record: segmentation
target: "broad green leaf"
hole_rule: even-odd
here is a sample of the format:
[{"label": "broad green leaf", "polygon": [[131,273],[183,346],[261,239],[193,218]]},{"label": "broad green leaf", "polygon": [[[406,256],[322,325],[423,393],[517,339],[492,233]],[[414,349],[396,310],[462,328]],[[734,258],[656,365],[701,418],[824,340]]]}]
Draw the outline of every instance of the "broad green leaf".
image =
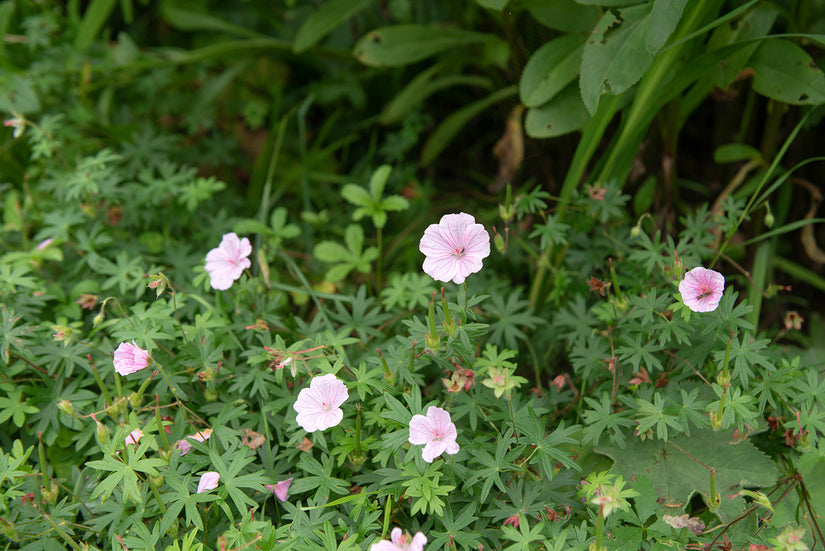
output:
[{"label": "broad green leaf", "polygon": [[731,499],[727,495],[735,494],[740,488],[767,487],[775,483],[778,476],[777,468],[771,460],[747,440],[739,441],[735,440],[731,431],[715,431],[706,430],[693,433],[689,436],[681,435],[667,442],[648,440],[642,441],[635,437],[628,437],[625,449],[608,446],[598,446],[595,450],[615,460],[613,470],[630,480],[642,475],[652,482],[661,507],[659,512],[670,512],[683,510],[695,492],[701,493],[708,504],[710,489],[710,468],[716,470],[716,488],[722,495],[721,503],[716,513],[723,522],[730,521],[744,510],[745,504],[743,497]]},{"label": "broad green leaf", "polygon": [[598,106],[599,97],[604,93],[619,95],[638,82],[650,66],[654,57],[648,53],[645,47],[645,38],[650,5],[646,4],[620,10],[621,20],[610,11],[605,12],[585,46],[582,59],[580,84],[583,102],[592,115]]},{"label": "broad green leaf", "polygon": [[175,28],[186,31],[213,31],[252,38],[264,36],[259,33],[243,27],[229,23],[225,20],[207,13],[196,11],[188,7],[179,7],[174,1],[166,0],[160,4],[160,14],[162,18]]},{"label": "broad green leaf", "polygon": [[387,125],[395,122],[412,109],[433,94],[443,89],[459,85],[477,86],[489,89],[493,87],[491,79],[474,75],[449,75],[438,78],[433,78],[441,69],[441,65],[434,65],[418,74],[385,106],[379,118],[381,124]]},{"label": "broad green leaf", "polygon": [[293,52],[301,53],[317,43],[322,38],[353,15],[370,4],[372,0],[331,0],[323,4],[312,12],[310,16],[303,22],[296,35],[293,45]]},{"label": "broad green leaf", "polygon": [[492,34],[456,29],[449,29],[426,25],[395,25],[382,27],[371,32],[359,39],[354,48],[354,56],[365,65],[382,67],[399,66],[413,63],[447,50],[452,50],[458,47],[474,44],[494,44],[504,42]]},{"label": "broad green leaf", "polygon": [[466,106],[449,115],[435,130],[426,143],[422,152],[422,165],[430,165],[452,141],[460,130],[466,125],[469,120],[488,107],[517,93],[517,87],[513,85],[496,92],[483,99]]},{"label": "broad green leaf", "polygon": [[375,201],[380,201],[387,180],[392,169],[391,165],[383,165],[376,169],[371,176],[369,184],[370,194]]},{"label": "broad green leaf", "polygon": [[749,64],[754,70],[753,88],[758,93],[781,102],[797,105],[817,105],[825,102],[825,76],[822,71],[804,50],[792,42],[782,39],[772,39],[764,41]]},{"label": "broad green leaf", "polygon": [[323,241],[318,243],[314,249],[314,256],[320,260],[331,263],[348,260],[350,257],[349,253],[345,247],[338,243],[329,241]]},{"label": "broad green leaf", "polygon": [[106,20],[111,14],[116,4],[116,0],[92,0],[88,5],[80,24],[74,44],[75,49],[82,52],[88,48],[96,37]]},{"label": "broad green leaf", "polygon": [[596,6],[583,6],[572,0],[523,0],[520,4],[538,21],[543,25],[549,28],[568,33],[581,32],[590,32],[599,20],[601,10]]},{"label": "broad green leaf", "polygon": [[667,41],[675,29],[680,19],[688,0],[655,0],[652,10],[647,30],[646,41],[646,48],[648,53],[655,55]]},{"label": "broad green leaf", "polygon": [[575,0],[576,3],[583,5],[588,5],[610,7],[614,7],[631,5],[639,3],[639,0]]},{"label": "broad green leaf", "polygon": [[341,190],[341,194],[344,199],[355,205],[364,207],[370,205],[371,201],[370,195],[367,190],[356,184],[346,184]]},{"label": "broad green leaf", "polygon": [[761,153],[755,148],[746,144],[734,143],[720,145],[714,152],[714,162],[719,163],[724,163],[737,162],[746,160],[757,159],[761,157]]},{"label": "broad green leaf", "polygon": [[573,83],[553,99],[540,107],[528,109],[525,121],[525,130],[528,135],[534,138],[549,138],[559,136],[582,129],[590,118],[589,114],[583,103],[577,86]]},{"label": "broad green leaf", "polygon": [[41,109],[41,103],[38,94],[29,77],[24,76],[8,71],[4,71],[5,74],[0,73],[0,111],[7,113],[15,111],[21,114],[35,113]]},{"label": "broad green leaf", "polygon": [[729,55],[714,67],[710,74],[710,79],[713,85],[723,89],[731,85],[745,67],[748,61],[759,47],[760,42],[753,39],[765,37],[770,31],[779,13],[774,6],[760,6],[745,14],[737,21],[735,26],[727,25],[722,25],[713,31],[708,43],[709,51],[736,43],[744,43],[741,47]]},{"label": "broad green leaf", "polygon": [[508,4],[509,0],[475,0],[479,5],[485,8],[501,11]]},{"label": "broad green leaf", "polygon": [[575,79],[579,71],[584,42],[584,38],[573,34],[560,37],[548,42],[535,51],[526,64],[522,73],[519,85],[519,92],[522,103],[528,107],[538,107],[550,100],[559,92]]}]

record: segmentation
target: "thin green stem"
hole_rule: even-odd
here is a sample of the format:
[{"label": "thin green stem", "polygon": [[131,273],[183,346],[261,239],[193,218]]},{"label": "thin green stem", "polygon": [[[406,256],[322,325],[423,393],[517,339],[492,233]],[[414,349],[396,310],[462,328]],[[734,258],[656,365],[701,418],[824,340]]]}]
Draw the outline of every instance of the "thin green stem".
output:
[{"label": "thin green stem", "polygon": [[603,505],[600,509],[596,522],[594,551],[603,551],[602,543],[604,527],[604,522]]},{"label": "thin green stem", "polygon": [[[90,369],[93,376],[104,397],[105,402],[108,407],[112,402],[111,397],[106,386],[103,381],[92,359],[91,354],[87,354],[87,358],[90,364]],[[119,397],[122,397],[120,386],[121,385],[117,385]]]}]

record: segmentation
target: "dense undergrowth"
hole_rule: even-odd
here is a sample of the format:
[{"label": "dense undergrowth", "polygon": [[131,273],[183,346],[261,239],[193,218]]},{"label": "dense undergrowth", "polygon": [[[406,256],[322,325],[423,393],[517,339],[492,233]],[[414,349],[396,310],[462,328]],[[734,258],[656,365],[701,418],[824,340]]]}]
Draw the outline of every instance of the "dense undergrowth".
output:
[{"label": "dense undergrowth", "polygon": [[823,272],[819,222],[825,10],[821,0],[771,2],[574,0],[181,2],[32,2],[0,2],[0,107],[6,128],[0,131],[0,323],[0,527],[6,549],[225,549],[428,550],[697,549],[800,550],[823,546],[825,503]]}]

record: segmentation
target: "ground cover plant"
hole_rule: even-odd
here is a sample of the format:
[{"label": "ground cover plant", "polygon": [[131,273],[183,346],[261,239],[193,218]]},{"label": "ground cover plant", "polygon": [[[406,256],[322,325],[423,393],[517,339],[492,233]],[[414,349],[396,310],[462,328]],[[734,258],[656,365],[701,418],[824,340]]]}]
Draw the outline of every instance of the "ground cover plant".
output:
[{"label": "ground cover plant", "polygon": [[821,147],[825,10],[821,2],[560,0],[189,2],[20,2],[1,2],[0,259],[0,527],[6,549],[540,550],[593,549],[797,550],[822,548],[825,501],[823,272]]}]

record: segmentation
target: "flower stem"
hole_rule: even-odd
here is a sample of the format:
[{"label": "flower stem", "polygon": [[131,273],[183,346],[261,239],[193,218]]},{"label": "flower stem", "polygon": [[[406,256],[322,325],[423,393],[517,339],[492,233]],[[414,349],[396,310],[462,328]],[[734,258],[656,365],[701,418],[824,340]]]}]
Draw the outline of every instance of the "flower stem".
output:
[{"label": "flower stem", "polygon": [[162,422],[159,409],[159,397],[156,393],[155,419],[157,424],[159,434],[163,443],[164,449],[169,450],[170,448],[164,428]]},{"label": "flower stem", "polygon": [[596,522],[594,551],[602,551],[602,541],[604,526],[604,522],[603,505],[600,509]]},{"label": "flower stem", "polygon": [[[103,381],[92,359],[91,354],[87,354],[88,359],[91,367],[92,374],[104,397],[105,402],[108,407],[112,402],[111,397],[106,386]],[[118,393],[122,396],[120,387],[118,384]]]}]

